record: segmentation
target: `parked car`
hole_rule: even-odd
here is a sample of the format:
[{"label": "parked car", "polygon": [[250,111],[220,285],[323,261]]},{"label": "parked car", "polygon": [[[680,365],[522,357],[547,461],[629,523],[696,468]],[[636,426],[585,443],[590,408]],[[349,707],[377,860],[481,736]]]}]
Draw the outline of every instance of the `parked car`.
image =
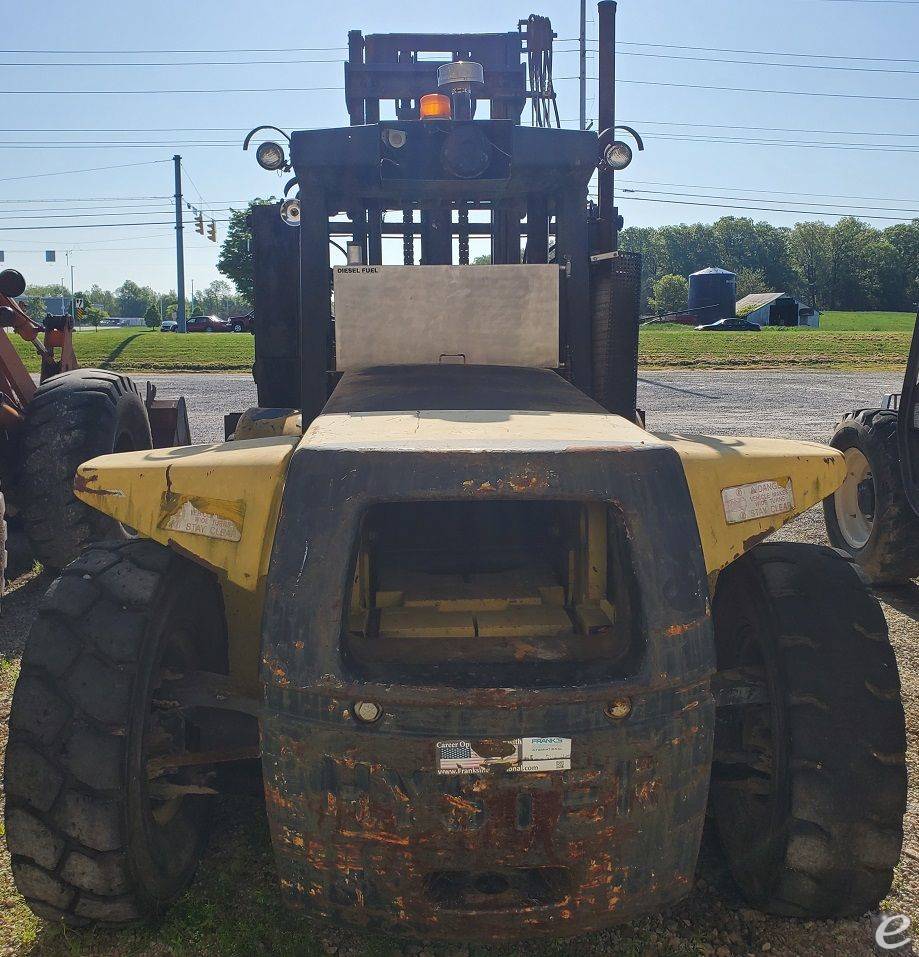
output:
[{"label": "parked car", "polygon": [[161,323],[160,330],[162,332],[177,332],[178,328],[178,323],[174,320],[166,320]]},{"label": "parked car", "polygon": [[250,311],[244,315],[230,316],[227,321],[233,332],[249,332],[254,334],[255,330],[255,318],[254,311]]},{"label": "parked car", "polygon": [[230,325],[228,321],[221,319],[215,315],[199,316],[189,318],[186,323],[186,332],[226,332],[230,331]]},{"label": "parked car", "polygon": [[726,332],[749,331],[761,331],[761,327],[756,323],[741,317],[728,317],[709,324],[695,326],[696,331],[721,331]]}]

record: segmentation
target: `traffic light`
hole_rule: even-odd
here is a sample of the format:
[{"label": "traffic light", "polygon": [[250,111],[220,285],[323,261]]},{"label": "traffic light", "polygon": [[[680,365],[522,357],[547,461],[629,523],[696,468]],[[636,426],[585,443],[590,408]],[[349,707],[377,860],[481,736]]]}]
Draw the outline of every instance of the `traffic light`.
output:
[{"label": "traffic light", "polygon": [[216,222],[212,220],[208,225],[208,237],[211,241],[216,243],[217,237]]},{"label": "traffic light", "polygon": [[204,222],[202,213],[198,212],[196,216],[196,231],[204,236]]}]

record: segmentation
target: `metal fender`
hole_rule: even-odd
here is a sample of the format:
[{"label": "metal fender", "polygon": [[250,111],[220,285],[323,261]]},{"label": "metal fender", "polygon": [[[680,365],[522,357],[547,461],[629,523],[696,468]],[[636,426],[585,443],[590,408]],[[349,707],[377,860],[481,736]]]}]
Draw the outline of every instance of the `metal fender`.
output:
[{"label": "metal fender", "polygon": [[708,575],[719,571],[782,526],[833,493],[843,482],[847,471],[842,454],[831,448],[817,443],[779,439],[655,433],[655,437],[672,446],[682,461],[696,516]]},{"label": "metal fender", "polygon": [[177,550],[247,590],[256,590],[267,570],[289,458],[300,440],[295,435],[226,443],[103,455],[87,462],[78,469],[73,488],[77,497],[147,537]]}]

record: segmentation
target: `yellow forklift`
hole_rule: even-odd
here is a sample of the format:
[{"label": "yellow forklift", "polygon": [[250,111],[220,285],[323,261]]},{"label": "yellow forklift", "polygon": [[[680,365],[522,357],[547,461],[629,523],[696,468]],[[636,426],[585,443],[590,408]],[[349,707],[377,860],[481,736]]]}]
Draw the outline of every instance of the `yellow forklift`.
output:
[{"label": "yellow forklift", "polygon": [[[640,259],[618,250],[612,175],[632,158],[612,115],[615,3],[598,4],[600,132],[555,127],[551,24],[532,16],[507,34],[349,34],[344,86],[351,124],[258,143],[260,166],[293,173],[284,203],[253,210],[258,408],[230,417],[224,444],[102,455],[79,467],[77,497],[136,532],[135,540],[92,546],[53,585],[32,631],[11,708],[5,831],[17,887],[37,914],[69,924],[120,923],[160,912],[191,880],[202,849],[208,802],[246,764],[259,767],[282,896],[314,917],[412,937],[491,942],[583,934],[667,905],[690,891],[708,808],[736,882],[753,907],[808,918],[863,914],[887,895],[901,847],[906,790],[905,735],[897,669],[881,608],[848,559],[833,549],[763,540],[844,483],[844,455],[826,446],[787,440],[653,432],[636,406]],[[344,240],[345,264],[332,266],[329,241]],[[470,265],[474,244],[485,242],[492,262]],[[402,265],[383,250],[401,242]],[[587,202],[596,176],[600,203]]]}]

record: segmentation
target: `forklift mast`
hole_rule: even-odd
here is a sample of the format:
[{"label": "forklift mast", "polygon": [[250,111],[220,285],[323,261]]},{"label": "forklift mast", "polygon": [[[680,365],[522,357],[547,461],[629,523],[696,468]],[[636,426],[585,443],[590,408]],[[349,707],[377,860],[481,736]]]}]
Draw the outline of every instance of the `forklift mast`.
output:
[{"label": "forklift mast", "polygon": [[[251,217],[256,271],[256,373],[260,405],[300,407],[305,428],[322,410],[337,380],[332,247],[346,244],[349,267],[381,267],[385,239],[401,239],[403,266],[468,266],[471,240],[488,239],[491,265],[555,265],[558,277],[558,372],[609,410],[635,419],[640,257],[616,252],[619,217],[611,203],[613,170],[601,160],[613,130],[614,48],[600,54],[601,133],[560,128],[552,77],[553,30],[548,19],[534,15],[519,22],[517,31],[497,34],[349,34],[344,93],[351,126],[294,132],[289,139],[290,161],[299,191],[296,230],[283,223],[276,207],[255,208]],[[614,2],[600,2],[601,40],[614,45]],[[589,184],[598,177],[600,207],[589,201]],[[530,103],[530,126],[521,123]],[[290,287],[298,274],[299,297]]]}]

